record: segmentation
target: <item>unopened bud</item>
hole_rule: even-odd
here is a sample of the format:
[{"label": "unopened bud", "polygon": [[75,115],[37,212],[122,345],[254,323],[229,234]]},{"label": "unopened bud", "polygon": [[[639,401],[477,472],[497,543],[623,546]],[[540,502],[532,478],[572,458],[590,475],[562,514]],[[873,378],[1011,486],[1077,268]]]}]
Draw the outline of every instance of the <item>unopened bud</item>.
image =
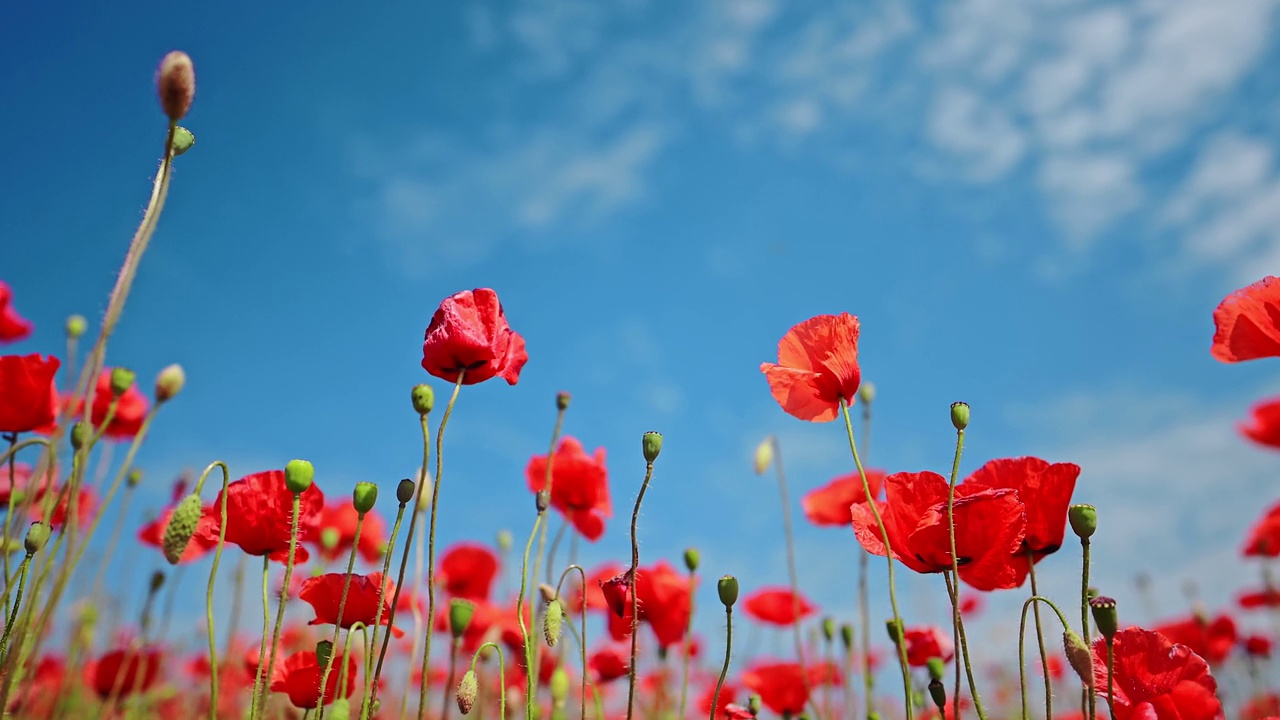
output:
[{"label": "unopened bud", "polygon": [[552,601],[548,606],[544,618],[543,627],[544,637],[548,646],[554,648],[560,638],[562,631],[563,609],[561,602],[557,599]]},{"label": "unopened bud", "polygon": [[553,672],[549,684],[549,688],[553,704],[563,707],[567,700],[570,688],[570,678],[568,672],[563,666],[559,666]]},{"label": "unopened bud", "polygon": [[163,587],[165,579],[164,572],[157,570],[152,573],[149,582],[149,591],[153,594],[157,592]]},{"label": "unopened bud", "polygon": [[87,320],[82,315],[74,314],[67,318],[65,326],[65,330],[68,337],[72,339],[77,339],[83,335],[87,329]]},{"label": "unopened bud", "polygon": [[955,428],[959,431],[965,430],[970,420],[970,408],[968,404],[963,402],[956,402],[951,405],[951,420]]},{"label": "unopened bud", "polygon": [[143,471],[139,468],[134,467],[129,470],[126,478],[126,482],[129,487],[137,487],[140,483],[144,475]]},{"label": "unopened bud", "polygon": [[28,555],[33,555],[45,546],[51,534],[51,529],[48,524],[41,522],[32,522],[24,539],[24,549]]},{"label": "unopened bud", "polygon": [[496,541],[499,551],[503,553],[507,552],[511,549],[513,542],[513,537],[511,531],[504,529],[497,532]]},{"label": "unopened bud", "polygon": [[[347,698],[335,698],[326,711],[324,717],[333,720],[351,720],[350,700]],[[375,699],[373,702],[375,706],[380,704],[380,700]]]},{"label": "unopened bud", "polygon": [[195,80],[193,63],[186,53],[179,51],[169,52],[162,60],[157,73],[157,87],[161,107],[171,122],[175,123],[185,117],[191,106],[195,91]]},{"label": "unopened bud", "polygon": [[455,696],[459,710],[463,715],[469,714],[474,706],[479,690],[477,677],[474,670],[468,669],[462,678],[458,685]]},{"label": "unopened bud", "polygon": [[378,492],[378,488],[376,484],[369,482],[357,482],[353,494],[353,505],[359,514],[363,515],[371,511],[376,503]]},{"label": "unopened bud", "polygon": [[330,526],[322,529],[320,535],[320,542],[321,548],[327,551],[332,551],[336,549],[341,539],[341,532],[335,527]]},{"label": "unopened bud", "polygon": [[312,464],[305,460],[294,459],[287,463],[285,469],[285,483],[290,492],[296,495],[304,492],[312,486],[314,475],[314,469]]},{"label": "unopened bud", "polygon": [[567,410],[569,406],[571,399],[570,393],[563,391],[557,393],[556,398],[556,405],[558,410],[561,411]]},{"label": "unopened bud", "polygon": [[557,592],[555,588],[545,583],[540,583],[538,587],[539,592],[544,604],[549,603],[557,597]]},{"label": "unopened bud", "polygon": [[820,628],[824,639],[827,643],[833,642],[836,632],[836,625],[834,619],[829,617],[827,617],[822,620]]},{"label": "unopened bud", "polygon": [[858,390],[858,398],[865,404],[869,404],[874,401],[876,393],[876,389],[874,384],[870,382],[862,382]]},{"label": "unopened bud", "polygon": [[735,604],[739,594],[739,585],[737,579],[731,575],[725,575],[720,578],[717,584],[719,598],[726,608],[730,608]]},{"label": "unopened bud", "polygon": [[156,403],[164,403],[178,395],[185,385],[185,372],[181,365],[171,364],[160,371],[156,379],[154,392]]},{"label": "unopened bud", "polygon": [[1070,665],[1087,688],[1092,689],[1094,685],[1094,675],[1092,665],[1093,660],[1092,653],[1081,637],[1073,631],[1068,629],[1063,633],[1063,642],[1064,652]]},{"label": "unopened bud", "polygon": [[850,624],[843,624],[839,627],[842,644],[846,652],[852,650],[854,645],[855,633],[853,626]]},{"label": "unopened bud", "polygon": [[195,143],[195,138],[193,133],[187,128],[180,126],[174,126],[172,146],[174,156],[180,156],[192,148]]},{"label": "unopened bud", "polygon": [[761,706],[761,699],[759,695],[753,694],[748,697],[747,706],[748,711],[754,716],[759,714]]},{"label": "unopened bud", "polygon": [[449,613],[450,629],[454,639],[461,638],[468,628],[473,618],[476,606],[473,602],[463,599],[455,598],[450,601]]},{"label": "unopened bud", "polygon": [[136,374],[131,369],[120,367],[116,367],[111,370],[110,375],[110,389],[114,397],[120,397],[132,387],[136,378]]},{"label": "unopened bud", "polygon": [[642,438],[642,447],[643,455],[647,463],[653,463],[657,458],[662,450],[663,438],[659,432],[645,432]]},{"label": "unopened bud", "polygon": [[332,657],[333,645],[331,641],[327,640],[322,640],[317,642],[315,651],[318,665],[322,668],[328,665]]},{"label": "unopened bud", "polygon": [[415,483],[411,480],[406,478],[399,481],[396,493],[397,500],[400,505],[405,505],[413,499],[415,488]]},{"label": "unopened bud", "polygon": [[1097,510],[1093,505],[1083,504],[1075,504],[1068,507],[1068,518],[1073,532],[1081,539],[1087,541],[1096,532],[1097,524]]},{"label": "unopened bud", "polygon": [[89,442],[91,429],[89,425],[83,421],[77,421],[72,426],[70,433],[70,440],[73,450],[77,451],[81,449]]},{"label": "unopened bud", "polygon": [[197,527],[203,512],[203,508],[200,497],[193,493],[183,498],[173,510],[163,536],[162,547],[165,558],[171,564],[175,565],[179,563]]},{"label": "unopened bud", "polygon": [[1112,641],[1118,631],[1118,619],[1117,604],[1114,599],[1103,596],[1098,596],[1089,601],[1091,612],[1096,626],[1099,632],[1108,642]]},{"label": "unopened bud", "polygon": [[928,689],[930,696],[938,710],[945,715],[946,703],[946,692],[944,684],[937,678],[931,678],[928,685]]},{"label": "unopened bud", "polygon": [[774,454],[773,437],[766,437],[757,447],[754,454],[754,470],[757,475],[762,475],[772,465]]},{"label": "unopened bud", "polygon": [[901,643],[904,635],[903,631],[902,622],[898,620],[891,619],[886,621],[886,631],[891,641],[896,646]]},{"label": "unopened bud", "polygon": [[931,657],[926,662],[926,666],[929,677],[933,680],[940,680],[944,677],[945,667],[944,661],[939,657]]},{"label": "unopened bud", "polygon": [[696,572],[700,563],[700,554],[697,549],[692,547],[685,549],[683,557],[686,568],[690,572]]},{"label": "unopened bud", "polygon": [[543,513],[548,509],[550,502],[550,494],[545,490],[540,490],[535,493],[535,505],[536,509],[539,514]]},{"label": "unopened bud", "polygon": [[432,501],[432,490],[434,486],[431,480],[425,479],[422,492],[417,494],[417,500],[416,507],[418,512],[424,512],[429,509]]},{"label": "unopened bud", "polygon": [[412,406],[419,415],[427,415],[432,411],[434,404],[434,390],[429,384],[420,384],[413,387],[411,393]]}]

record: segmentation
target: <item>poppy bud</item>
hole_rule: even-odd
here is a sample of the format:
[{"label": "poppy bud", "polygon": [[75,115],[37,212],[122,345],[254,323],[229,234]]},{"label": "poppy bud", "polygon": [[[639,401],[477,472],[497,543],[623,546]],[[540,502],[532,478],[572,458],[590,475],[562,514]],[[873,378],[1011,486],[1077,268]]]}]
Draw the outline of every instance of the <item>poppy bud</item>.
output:
[{"label": "poppy bud", "polygon": [[414,495],[415,486],[412,480],[407,478],[399,481],[396,494],[398,503],[404,505],[411,501]]},{"label": "poppy bud", "polygon": [[1103,596],[1098,596],[1089,601],[1091,612],[1096,626],[1099,632],[1108,642],[1112,641],[1118,631],[1118,618],[1117,605],[1114,599]]},{"label": "poppy bud", "polygon": [[928,687],[929,694],[939,711],[945,714],[946,702],[946,692],[945,687],[941,681],[937,678],[931,678]]},{"label": "poppy bud", "polygon": [[540,583],[538,589],[544,604],[549,603],[557,597],[557,592],[555,588],[545,583]]},{"label": "poppy bud", "polygon": [[571,398],[570,393],[563,391],[557,393],[556,398],[556,405],[558,410],[561,411],[567,410],[569,406]]},{"label": "poppy bud", "polygon": [[82,336],[87,329],[87,321],[82,315],[74,314],[67,318],[65,326],[65,330],[68,338],[77,339]]},{"label": "poppy bud", "polygon": [[463,716],[469,714],[475,703],[478,693],[478,682],[476,674],[473,669],[468,669],[459,683],[455,694],[458,707]]},{"label": "poppy bud", "polygon": [[1071,630],[1066,630],[1063,635],[1064,652],[1067,658],[1068,662],[1087,688],[1093,689],[1094,679],[1092,664],[1092,654],[1089,648],[1078,634]]},{"label": "poppy bud", "polygon": [[332,657],[333,645],[331,641],[326,640],[322,640],[316,643],[315,653],[319,666],[323,667],[328,665]]},{"label": "poppy bud", "polygon": [[376,503],[378,493],[378,489],[376,484],[369,482],[358,482],[353,492],[353,505],[359,514],[363,515],[369,512],[373,508]]},{"label": "poppy bud", "polygon": [[165,576],[162,571],[156,569],[151,576],[149,582],[149,591],[152,593],[156,593],[164,586]]},{"label": "poppy bud", "polygon": [[83,421],[78,421],[71,427],[70,440],[73,449],[78,451],[83,448],[90,438],[90,432],[91,428]]},{"label": "poppy bud", "polygon": [[545,490],[540,490],[535,493],[535,506],[538,513],[541,514],[548,510],[550,498],[549,493]]},{"label": "poppy bud", "polygon": [[700,563],[700,554],[697,549],[692,547],[685,549],[683,558],[686,568],[691,573],[696,571]]},{"label": "poppy bud", "polygon": [[662,448],[663,438],[661,434],[657,432],[650,431],[645,433],[642,438],[642,447],[643,455],[647,463],[652,464],[658,457]]},{"label": "poppy bud", "polygon": [[331,551],[336,549],[341,539],[341,533],[336,527],[325,527],[321,530],[320,537],[320,544],[322,548],[327,551]]},{"label": "poppy bud", "polygon": [[430,413],[434,405],[434,392],[432,387],[427,384],[418,384],[413,387],[411,393],[412,404],[415,411],[420,415],[426,415]]},{"label": "poppy bud", "polygon": [[552,700],[555,705],[562,707],[567,700],[570,688],[570,679],[567,671],[562,665],[554,670],[550,679],[549,687]]},{"label": "poppy bud", "polygon": [[903,635],[902,621],[891,619],[886,622],[886,629],[889,637],[896,647],[902,641]]},{"label": "poppy bud", "polygon": [[853,626],[850,624],[842,624],[840,627],[840,633],[842,644],[846,652],[853,649],[855,635]]},{"label": "poppy bud", "polygon": [[162,369],[158,374],[155,383],[154,394],[157,404],[166,402],[176,396],[183,388],[185,384],[185,372],[181,365],[172,364]]},{"label": "poppy bud", "polygon": [[562,631],[563,607],[558,599],[551,601],[547,608],[544,618],[543,627],[544,638],[548,646],[554,648],[560,638]]},{"label": "poppy bud", "polygon": [[136,374],[132,370],[121,367],[116,367],[111,370],[110,377],[110,388],[114,397],[120,397],[133,386],[136,378]]},{"label": "poppy bud", "polygon": [[836,630],[835,622],[833,618],[827,617],[821,621],[821,631],[825,641],[829,643],[833,642],[835,636]]},{"label": "poppy bud", "polygon": [[129,487],[136,487],[141,481],[143,477],[143,471],[139,468],[130,468],[128,475],[127,473],[126,481]]},{"label": "poppy bud", "polygon": [[754,456],[754,469],[757,475],[762,475],[772,464],[774,452],[772,437],[768,437],[761,442],[756,448]]},{"label": "poppy bud", "polygon": [[951,405],[950,415],[953,425],[958,431],[962,431],[966,429],[970,419],[970,408],[968,404],[963,402],[956,402]]},{"label": "poppy bud", "polygon": [[1073,532],[1083,540],[1087,540],[1095,533],[1097,526],[1097,512],[1094,506],[1086,504],[1076,504],[1070,506],[1068,510],[1068,518]]},{"label": "poppy bud", "polygon": [[511,549],[513,542],[513,537],[511,531],[504,529],[497,532],[496,542],[500,552],[505,553]]},{"label": "poppy bud", "polygon": [[296,495],[301,494],[311,487],[314,476],[314,468],[309,461],[294,459],[287,463],[285,469],[285,482],[288,489]]},{"label": "poppy bud", "polygon": [[761,707],[761,699],[759,695],[753,694],[748,697],[747,706],[748,711],[754,716],[758,715]]},{"label": "poppy bud", "polygon": [[945,670],[945,664],[941,657],[931,657],[926,662],[926,667],[929,677],[934,680],[939,680],[943,678]]},{"label": "poppy bud", "polygon": [[172,145],[174,156],[180,156],[192,148],[195,143],[195,138],[193,133],[185,127],[179,126],[175,126],[173,133],[173,138]]},{"label": "poppy bud", "polygon": [[876,391],[875,385],[870,382],[863,382],[858,389],[858,397],[863,403],[868,404],[872,403],[875,397]]},{"label": "poppy bud", "polygon": [[730,608],[735,604],[739,594],[739,585],[737,579],[731,575],[725,575],[720,578],[717,584],[719,598],[726,608]]},{"label": "poppy bud", "polygon": [[172,51],[163,58],[158,69],[156,81],[161,107],[173,124],[182,119],[188,112],[193,100],[195,89],[194,67],[190,57],[182,51]]},{"label": "poppy bud", "polygon": [[464,599],[456,598],[450,600],[449,615],[450,629],[454,639],[461,638],[468,628],[473,618],[475,611],[475,603]]},{"label": "poppy bud", "polygon": [[45,546],[51,534],[51,529],[49,525],[39,521],[31,523],[24,540],[24,549],[28,555],[33,555]]},{"label": "poppy bud", "polygon": [[178,564],[188,544],[197,527],[203,511],[200,497],[192,492],[181,500],[172,513],[163,535],[162,547],[165,558],[171,564]]}]

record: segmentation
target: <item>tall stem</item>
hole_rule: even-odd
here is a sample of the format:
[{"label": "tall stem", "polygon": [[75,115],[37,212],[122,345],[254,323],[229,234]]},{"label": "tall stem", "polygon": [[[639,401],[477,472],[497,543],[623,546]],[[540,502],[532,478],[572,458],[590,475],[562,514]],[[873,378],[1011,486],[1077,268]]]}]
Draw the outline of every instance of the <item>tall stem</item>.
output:
[{"label": "tall stem", "polygon": [[[383,561],[382,575],[384,582],[380,585],[377,600],[377,609],[375,613],[373,641],[367,644],[361,710],[361,719],[366,720],[372,713],[377,690],[376,678],[380,678],[389,644],[390,628],[394,626],[394,615],[399,599],[402,583],[398,581],[393,591],[388,616],[388,632],[384,637],[377,659],[375,672],[369,674],[368,669],[373,662],[372,658],[385,602],[386,578],[389,572],[393,549],[401,526],[406,504],[402,502],[398,506],[397,513],[388,542],[387,549]],[[400,579],[402,581],[410,539],[406,538],[404,555],[401,562]],[[421,421],[426,434],[426,419],[424,415]],[[415,504],[415,516],[417,499],[411,499]]]},{"label": "tall stem", "polygon": [[[210,720],[217,720],[218,702],[218,678],[219,668],[216,649],[216,638],[213,607],[213,597],[216,577],[225,540],[227,521],[227,500],[229,481],[229,470],[226,464],[220,461],[215,461],[206,468],[198,481],[194,493],[199,494],[205,479],[214,467],[220,467],[223,473],[223,483],[219,504],[219,532],[206,592],[206,617],[209,649],[210,671]],[[230,654],[230,638],[228,644],[228,654]],[[236,591],[240,591],[239,583]]]},{"label": "tall stem", "polygon": [[800,625],[800,586],[798,576],[792,520],[785,473],[782,458],[780,444],[775,436],[771,438],[774,451],[773,465],[778,479],[788,564],[788,573],[792,597],[792,611],[794,619],[792,624],[795,648],[806,698],[810,698],[811,690],[804,653],[804,647]]},{"label": "tall stem", "polygon": [[[362,527],[367,513],[358,511],[356,524],[353,536],[352,543],[337,612],[334,623],[334,630],[330,648],[337,647],[341,628],[350,588]],[[326,688],[328,679],[334,664],[334,653],[330,652],[321,675],[320,688]],[[323,720],[324,705],[322,692],[316,706],[317,720]]]},{"label": "tall stem", "polygon": [[[964,443],[965,429],[957,428],[957,437],[949,484],[947,508],[947,514],[951,561],[951,577],[947,581],[947,587],[953,610],[953,622],[959,639],[968,682],[976,712],[981,720],[985,720],[985,716],[976,685],[969,656],[962,615],[959,610],[958,589],[960,580],[958,573],[959,561],[957,551],[954,512],[955,492]],[[952,700],[958,716],[958,692]]]},{"label": "tall stem", "polygon": [[716,720],[717,709],[719,705],[719,697],[730,666],[732,647],[732,605],[726,605],[726,637],[725,654],[722,669],[719,675],[713,696],[710,712],[709,720]]},{"label": "tall stem", "polygon": [[265,710],[265,702],[272,676],[280,637],[283,627],[284,615],[289,592],[289,586],[295,561],[299,530],[299,521],[301,501],[301,493],[295,492],[293,495],[290,542],[282,589],[273,631],[272,640],[268,654],[266,671],[262,691],[262,698],[258,704],[260,712]]},{"label": "tall stem", "polygon": [[638,597],[636,593],[636,579],[639,563],[639,554],[637,530],[638,516],[643,498],[651,481],[653,469],[653,462],[647,462],[645,477],[635,503],[630,526],[631,540],[631,564],[628,576],[628,589],[631,600],[631,624],[630,661],[628,671],[628,689],[627,720],[632,720],[637,672],[636,663],[638,644]]},{"label": "tall stem", "polygon": [[[1091,544],[1088,537],[1081,538],[1082,548],[1081,604],[1081,616],[1082,628],[1081,633],[1086,646],[1091,648],[1091,626],[1089,620],[1090,607],[1089,602],[1090,548]],[[1081,690],[1087,701],[1081,704],[1088,720],[1096,720],[1096,695],[1087,689]]]},{"label": "tall stem", "polygon": [[[1032,608],[1035,622],[1036,634],[1041,663],[1045,693],[1046,720],[1052,720],[1053,715],[1052,704],[1052,687],[1050,674],[1047,661],[1047,654],[1042,627],[1039,604],[1035,603]],[[1039,596],[1032,551],[1028,548],[1026,552],[1032,596]]]}]

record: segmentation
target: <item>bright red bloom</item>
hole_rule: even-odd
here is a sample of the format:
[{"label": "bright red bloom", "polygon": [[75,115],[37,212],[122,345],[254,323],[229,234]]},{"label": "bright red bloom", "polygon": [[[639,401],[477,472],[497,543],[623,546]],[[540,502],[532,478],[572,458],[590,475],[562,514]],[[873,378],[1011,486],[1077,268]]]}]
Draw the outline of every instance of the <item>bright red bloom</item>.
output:
[{"label": "bright red bloom", "polygon": [[[62,488],[57,487],[47,490],[42,488],[37,490],[28,509],[29,517],[34,521],[39,521],[43,519],[43,505],[47,492],[59,497],[58,501],[47,521],[54,530],[62,529],[67,521],[70,503],[68,497],[62,496]],[[97,506],[98,499],[95,490],[91,487],[79,487],[76,496],[76,522],[77,526],[83,526],[92,519]]]},{"label": "bright red bloom", "polygon": [[604,684],[627,676],[629,671],[629,647],[611,644],[598,649],[589,656],[588,666],[593,675],[595,684]]},{"label": "bright red bloom", "polygon": [[55,421],[59,407],[55,379],[60,363],[57,357],[33,354],[25,356],[9,355],[0,356],[0,432],[11,433],[26,432],[49,426]]},{"label": "bright red bloom", "polygon": [[1197,655],[1203,658],[1211,665],[1219,665],[1226,659],[1237,640],[1237,628],[1231,616],[1221,615],[1212,620],[1192,615],[1187,618],[1158,625],[1153,629],[1166,637],[1172,642],[1186,646]]},{"label": "bright red bloom", "polygon": [[[716,715],[717,720],[723,720],[730,718],[737,720],[736,716],[730,714],[729,707],[734,704],[738,694],[738,688],[730,682],[726,682],[721,689]],[[699,701],[698,707],[700,712],[699,716],[711,716],[712,703],[716,700],[715,693],[717,683],[715,679],[710,679]]]},{"label": "bright red bloom", "polygon": [[[819,526],[849,526],[852,521],[851,505],[863,503],[866,499],[860,474],[854,472],[836,478],[825,485],[806,494],[802,499],[802,508],[810,522]],[[878,498],[881,494],[886,473],[881,470],[866,470],[867,482],[873,496]]]},{"label": "bright red bloom", "polygon": [[[594,542],[602,536],[605,528],[605,519],[612,516],[604,447],[597,448],[593,455],[588,455],[580,442],[572,436],[565,436],[556,450],[552,464],[551,505],[565,516],[584,538]],[[547,462],[547,455],[532,457],[526,468],[526,477],[530,490],[536,493],[545,487]]]},{"label": "bright red bloom", "polygon": [[792,327],[781,340],[778,347],[778,363],[761,363],[761,371],[765,373],[773,395],[785,412],[802,420],[821,422],[836,419],[841,399],[847,404],[853,403],[861,378],[857,357],[857,344],[860,326],[857,318],[847,313],[836,315],[818,315]]},{"label": "bright red bloom", "polygon": [[[247,554],[255,556],[269,556],[272,560],[287,562],[290,547],[293,493],[286,488],[284,470],[271,470],[252,474],[231,483],[227,489],[227,525],[225,542],[237,545]],[[304,563],[310,556],[302,543],[314,539],[325,497],[314,482],[300,497],[299,528],[295,562]],[[198,527],[196,534],[207,539],[210,535],[216,543],[220,526],[222,495],[221,490],[208,511],[214,522],[211,526]]]},{"label": "bright red bloom", "polygon": [[[217,507],[205,506],[197,525],[197,532],[193,534],[186,546],[178,564],[186,564],[196,561],[218,546],[218,528],[214,513],[220,512]],[[141,543],[163,550],[163,538],[175,507],[168,507],[158,517],[145,525],[140,529],[137,536]]]},{"label": "bright red bloom", "polygon": [[85,682],[91,687],[100,698],[105,699],[112,695],[113,691],[121,698],[137,692],[144,692],[155,684],[159,676],[163,659],[161,651],[157,649],[140,648],[112,650],[86,666],[84,673]]},{"label": "bright red bloom", "polygon": [[[91,420],[95,427],[101,427],[114,400],[116,407],[115,414],[103,432],[104,436],[116,440],[132,440],[136,437],[149,410],[150,402],[135,383],[115,401],[111,389],[111,378],[112,368],[104,368],[98,379],[95,387]],[[69,407],[71,416],[78,417],[83,416],[83,400],[64,395],[63,402]]]},{"label": "bright red bloom", "polygon": [[1263,446],[1280,449],[1280,398],[1273,398],[1253,405],[1248,421],[1239,423],[1238,428],[1241,433],[1251,440]]},{"label": "bright red bloom", "polygon": [[483,288],[457,293],[444,300],[436,311],[426,331],[423,347],[422,366],[429,374],[455,384],[460,372],[465,370],[463,385],[476,384],[497,376],[503,378],[511,385],[516,384],[520,373],[528,358],[523,337],[511,330],[498,297],[492,289]]},{"label": "bright red bloom", "polygon": [[1240,720],[1277,720],[1280,716],[1280,696],[1272,693],[1264,693],[1255,696],[1242,706],[1240,713]]},{"label": "bright red bloom", "polygon": [[1280,591],[1262,589],[1264,590],[1251,591],[1240,594],[1237,599],[1241,608],[1248,609],[1252,609],[1262,607],[1280,607]]},{"label": "bright red bloom", "polygon": [[31,675],[24,677],[23,682],[13,688],[13,695],[7,711],[12,712],[14,717],[54,718],[56,706],[60,705],[58,691],[66,686],[66,664],[62,657],[47,655],[40,659]]},{"label": "bright red bloom", "polygon": [[[1138,628],[1121,630],[1114,638],[1114,698],[1115,720],[1219,720],[1224,717],[1222,707],[1216,696],[1216,682],[1211,676],[1208,664],[1188,647],[1174,643],[1159,633]],[[1105,697],[1107,685],[1107,648],[1103,638],[1098,638],[1093,645],[1094,686],[1099,697]]]},{"label": "bright red bloom", "polygon": [[[372,628],[379,613],[379,598],[381,593],[381,625],[388,625],[391,599],[395,591],[395,584],[388,579],[384,583],[382,573],[374,573],[367,575],[352,575],[342,616],[342,627],[348,629],[357,622]],[[312,606],[316,615],[309,625],[336,624],[346,573],[329,573],[316,577],[308,578],[302,583],[297,596]],[[400,628],[394,627],[390,630],[395,637],[402,637],[404,633]]]},{"label": "bright red bloom", "polygon": [[1029,570],[1025,555],[1030,552],[1036,563],[1062,546],[1066,528],[1068,508],[1081,468],[1071,463],[1051,463],[1035,457],[990,460],[967,478],[963,484],[983,488],[1016,490],[1025,509],[1026,523],[1023,542],[1016,552],[1017,557],[1012,564],[1020,574],[1018,585],[1022,585]]},{"label": "bright red bloom", "polygon": [[815,613],[817,608],[801,594],[793,594],[790,588],[782,587],[765,587],[757,590],[744,598],[742,605],[747,614],[754,619],[764,623],[781,626],[790,626],[798,621]]},{"label": "bright red bloom", "polygon": [[[1015,490],[991,489],[965,483],[956,487],[954,507],[955,542],[961,578],[978,590],[1006,589],[1016,587],[1022,578],[1011,557],[1023,542],[1025,522],[1023,506]],[[950,536],[947,514],[948,482],[939,475],[928,471],[919,473],[896,473],[886,478],[886,501],[877,503],[888,534],[894,558],[918,573],[933,573],[951,569],[952,563]],[[859,541],[868,552],[883,557],[886,553],[880,530],[867,503],[852,506],[854,531]]]},{"label": "bright red bloom", "polygon": [[1269,276],[1249,286],[1236,291],[1224,299],[1214,312],[1215,333],[1211,350],[1213,357],[1223,362],[1237,362],[1262,358],[1280,356],[1280,279]]},{"label": "bright red bloom", "polygon": [[[586,604],[588,609],[595,610],[609,610],[609,604],[602,588],[603,583],[623,573],[624,568],[620,563],[609,561],[598,566],[586,575]],[[568,594],[565,608],[568,613],[577,613],[582,611],[583,596],[582,589],[575,585],[573,590]]]},{"label": "bright red bloom", "polygon": [[944,662],[950,662],[954,656],[954,647],[950,637],[935,626],[920,626],[905,628],[903,637],[906,649],[908,664],[913,667],[922,667],[926,665],[928,660],[932,658],[940,658]]},{"label": "bright red bloom", "polygon": [[[474,607],[472,618],[463,634],[462,641],[462,652],[472,654],[482,645],[491,629],[506,619],[506,611],[483,599],[473,601]],[[449,603],[437,603],[436,612],[433,627],[441,633],[451,633]],[[514,616],[514,607],[511,607],[511,620],[518,636],[518,623]]]},{"label": "bright red bloom", "polygon": [[820,685],[825,676],[825,670],[815,672],[815,668],[809,668],[808,677],[799,664],[791,662],[769,663],[757,662],[746,669],[741,676],[741,683],[760,696],[762,703],[773,712],[782,715],[794,716],[801,713],[808,701],[808,694],[806,690],[806,679],[809,687]]},{"label": "bright red bloom", "polygon": [[[319,663],[314,650],[303,650],[286,657],[276,670],[270,684],[270,691],[287,693],[290,702],[294,707],[302,709],[314,709],[320,699],[320,686],[324,668]],[[341,673],[341,658],[335,655],[334,664],[324,690],[324,705],[330,704],[339,697],[348,698],[354,691],[358,666],[355,656],[349,658],[345,687],[339,689],[338,684]]]},{"label": "bright red bloom", "polygon": [[1242,552],[1245,557],[1275,557],[1280,556],[1280,503],[1276,503],[1270,507],[1251,529]]},{"label": "bright red bloom", "polygon": [[445,551],[440,557],[436,574],[437,585],[443,586],[446,593],[451,597],[480,601],[488,599],[492,585],[498,574],[499,564],[497,555],[486,546],[476,543],[457,543]]},{"label": "bright red bloom", "polygon": [[29,336],[33,328],[31,323],[19,315],[12,305],[12,291],[6,283],[0,280],[0,343],[16,342]]},{"label": "bright red bloom", "polygon": [[[665,561],[660,561],[649,568],[641,567],[636,574],[636,594],[638,598],[639,620],[650,625],[661,647],[667,648],[681,641],[685,635],[692,610],[690,594],[690,579]],[[617,641],[630,636],[631,616],[631,601],[628,585],[627,572],[599,584],[612,612],[608,616],[610,636]]]},{"label": "bright red bloom", "polygon": [[[321,557],[330,562],[347,558],[356,540],[355,531],[359,518],[358,512],[350,501],[325,505],[320,514],[317,528],[312,540]],[[386,523],[376,509],[366,513],[361,528],[357,552],[367,562],[376,563],[382,560],[387,540]]]}]

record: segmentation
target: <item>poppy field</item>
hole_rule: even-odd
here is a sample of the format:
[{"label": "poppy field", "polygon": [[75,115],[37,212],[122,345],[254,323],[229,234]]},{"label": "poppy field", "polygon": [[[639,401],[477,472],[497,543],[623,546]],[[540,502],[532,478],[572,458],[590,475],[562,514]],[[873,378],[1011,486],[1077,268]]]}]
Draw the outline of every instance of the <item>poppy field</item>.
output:
[{"label": "poppy field", "polygon": [[[526,525],[497,533],[495,545],[437,535],[455,405],[482,382],[516,393],[529,355],[518,306],[506,307],[491,288],[463,289],[442,299],[422,331],[422,383],[406,389],[405,406],[421,424],[421,467],[416,477],[336,486],[304,458],[273,468],[239,468],[212,457],[175,486],[163,512],[137,528],[123,522],[142,476],[133,461],[165,404],[180,402],[187,375],[179,364],[144,379],[107,351],[149,247],[182,154],[200,151],[182,122],[195,99],[196,73],[190,56],[173,51],[155,73],[165,141],[153,191],[96,327],[80,315],[66,319],[66,349],[0,356],[0,501],[4,506],[4,625],[0,643],[0,709],[12,718],[191,718],[263,720],[507,718],[925,720],[929,718],[1179,720],[1280,718],[1280,689],[1271,684],[1272,627],[1280,628],[1280,591],[1269,565],[1280,553],[1280,504],[1274,496],[1253,499],[1262,511],[1239,541],[1243,556],[1257,560],[1259,576],[1239,579],[1236,608],[1214,612],[1204,608],[1145,627],[1091,580],[1091,537],[1107,528],[1107,507],[1093,507],[1077,482],[1088,469],[1063,458],[981,458],[971,474],[960,471],[972,409],[958,401],[949,410],[955,441],[950,474],[863,464],[877,393],[860,371],[858,308],[840,308],[767,331],[778,339],[776,358],[758,358],[761,383],[788,422],[829,423],[851,470],[791,502],[776,437],[755,448],[754,473],[778,481],[789,574],[784,585],[741,586],[732,568],[706,567],[695,547],[674,558],[643,553],[641,509],[665,472],[661,431],[637,432],[636,447],[605,453],[565,431],[573,410],[572,388],[547,399],[547,451],[528,458],[521,496],[493,500],[528,507]],[[93,600],[105,594],[107,561],[117,556],[159,559],[173,569],[208,565],[199,627],[172,627],[164,599],[173,575],[157,571],[120,632],[106,633]],[[1216,329],[1205,345],[1223,365],[1280,357],[1280,279],[1267,276],[1205,309]],[[848,589],[857,612],[834,617],[813,601],[798,577],[792,522],[833,528],[829,542],[858,550]],[[994,640],[966,632],[995,590],[1022,597],[1017,638]],[[0,279],[0,344],[22,342],[45,317]],[[907,575],[927,576],[948,603],[943,616],[918,617],[896,590]],[[1253,443],[1280,448],[1280,401],[1265,401],[1239,429]],[[576,561],[578,542],[598,542],[607,528],[629,534],[630,554],[585,567]],[[742,651],[745,626],[771,627],[788,641],[782,654]],[[1052,554],[1054,573],[1075,573],[1069,595],[1041,596],[1037,565]],[[714,608],[722,632],[694,633],[695,608]],[[111,473],[93,473],[108,452]]]}]

